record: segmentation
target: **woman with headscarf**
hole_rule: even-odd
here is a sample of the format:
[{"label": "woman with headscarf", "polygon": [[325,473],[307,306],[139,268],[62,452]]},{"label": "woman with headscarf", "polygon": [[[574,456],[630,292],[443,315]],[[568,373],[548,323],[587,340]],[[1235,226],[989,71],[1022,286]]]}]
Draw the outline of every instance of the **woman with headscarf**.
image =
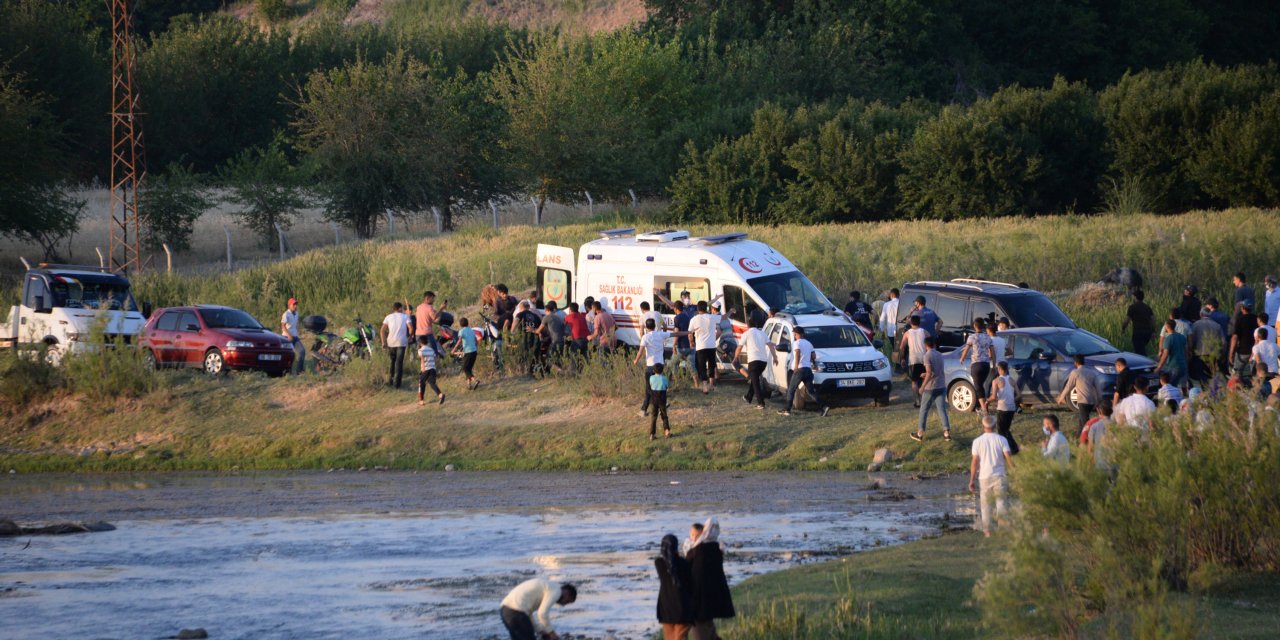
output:
[{"label": "woman with headscarf", "polygon": [[688,561],[680,555],[677,537],[668,533],[662,538],[660,555],[654,561],[660,583],[657,604],[657,619],[661,623],[664,640],[686,640],[693,624],[693,611],[690,590],[690,567]]},{"label": "woman with headscarf", "polygon": [[703,530],[695,545],[688,553],[691,579],[690,584],[694,623],[691,636],[692,640],[718,640],[714,618],[732,618],[736,615],[723,565],[723,551],[718,540],[719,530],[718,520],[712,516],[704,525]]}]

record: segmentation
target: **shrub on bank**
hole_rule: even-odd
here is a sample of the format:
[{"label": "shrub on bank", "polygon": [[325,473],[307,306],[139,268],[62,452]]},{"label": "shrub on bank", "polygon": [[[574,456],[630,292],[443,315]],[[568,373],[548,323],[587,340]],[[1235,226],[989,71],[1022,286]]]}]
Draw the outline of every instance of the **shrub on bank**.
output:
[{"label": "shrub on bank", "polygon": [[975,590],[992,633],[1011,637],[1044,636],[1075,637],[1085,629],[1103,630],[1114,637],[1157,638],[1195,637],[1197,620],[1194,602],[1175,594],[1209,589],[1230,572],[1274,572],[1280,570],[1280,474],[1280,422],[1275,411],[1262,408],[1248,392],[1230,393],[1222,400],[1157,424],[1146,439],[1128,427],[1113,427],[1110,450],[1116,469],[1114,477],[1095,467],[1091,457],[1079,449],[1067,468],[1053,468],[1030,456],[1018,458],[1012,483],[1022,507],[1004,566],[988,573]]}]

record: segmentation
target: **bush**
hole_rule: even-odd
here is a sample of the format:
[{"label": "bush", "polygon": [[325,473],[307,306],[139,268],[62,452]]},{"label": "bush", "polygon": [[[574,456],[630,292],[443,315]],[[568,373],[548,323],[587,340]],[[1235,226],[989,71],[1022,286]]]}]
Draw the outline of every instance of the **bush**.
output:
[{"label": "bush", "polygon": [[144,240],[150,248],[159,249],[166,243],[172,251],[184,251],[189,249],[194,223],[211,204],[199,179],[191,170],[178,164],[171,164],[164,173],[148,176],[139,199],[139,214],[143,227]]},{"label": "bush", "polygon": [[48,396],[64,384],[62,371],[48,362],[43,350],[36,352],[20,352],[15,349],[0,350],[0,395],[9,411],[15,411],[29,403]]},{"label": "bush", "polygon": [[290,12],[289,8],[285,0],[255,0],[255,7],[258,14],[265,20],[270,23],[278,22],[287,18]]},{"label": "bush", "polygon": [[1208,132],[1202,145],[1192,151],[1190,173],[1201,185],[1208,196],[1235,206],[1280,207],[1280,91],[1267,95],[1247,109],[1234,109],[1222,115]]},{"label": "bush", "polygon": [[1085,86],[1058,79],[1050,89],[1006,88],[966,109],[952,105],[935,118],[922,124],[901,156],[904,173],[897,182],[902,192],[902,210],[916,216],[946,219],[1020,213],[1056,213],[1095,206],[1098,201],[1097,185],[1108,163],[1104,151],[1106,133],[1093,96]]},{"label": "bush", "polygon": [[1222,196],[1208,194],[1198,178],[1215,182],[1214,193],[1231,195],[1233,190],[1217,183],[1215,164],[1234,166],[1250,159],[1249,151],[1224,150],[1222,156],[1204,150],[1213,146],[1211,130],[1227,113],[1247,111],[1257,102],[1280,88],[1280,70],[1274,64],[1223,68],[1199,60],[1160,71],[1146,71],[1129,74],[1100,93],[1099,105],[1105,119],[1114,156],[1112,171],[1122,177],[1140,180],[1148,189],[1162,212],[1185,210],[1223,202]]},{"label": "bush", "polygon": [[1023,507],[1017,532],[1003,570],[989,573],[975,589],[993,632],[1010,636],[1074,636],[1089,625],[1105,627],[1113,636],[1146,638],[1193,637],[1195,606],[1172,592],[1210,587],[1227,570],[1276,572],[1280,567],[1280,486],[1273,481],[1280,472],[1280,425],[1274,411],[1263,410],[1249,393],[1225,392],[1226,399],[1203,407],[1197,415],[1182,414],[1166,424],[1161,417],[1147,440],[1133,430],[1117,426],[1109,443],[1117,469],[1114,478],[1094,466],[1091,456],[1080,454],[1068,468],[1050,468],[1039,460],[1019,458],[1012,483]]},{"label": "bush", "polygon": [[307,205],[300,188],[300,177],[285,155],[281,140],[279,136],[267,147],[247,150],[224,165],[221,176],[228,188],[226,200],[241,207],[236,215],[240,223],[257,234],[263,246],[269,247],[277,237],[276,225],[287,230],[296,216],[297,210]]}]

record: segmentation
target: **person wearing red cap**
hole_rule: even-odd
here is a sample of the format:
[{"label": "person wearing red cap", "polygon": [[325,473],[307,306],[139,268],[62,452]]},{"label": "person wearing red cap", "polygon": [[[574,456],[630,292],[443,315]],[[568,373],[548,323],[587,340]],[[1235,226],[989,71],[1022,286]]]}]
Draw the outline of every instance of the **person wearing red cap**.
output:
[{"label": "person wearing red cap", "polygon": [[287,309],[281,317],[281,334],[291,341],[295,356],[292,372],[297,375],[305,370],[305,349],[298,330],[298,302],[296,298],[289,298],[287,302]]}]

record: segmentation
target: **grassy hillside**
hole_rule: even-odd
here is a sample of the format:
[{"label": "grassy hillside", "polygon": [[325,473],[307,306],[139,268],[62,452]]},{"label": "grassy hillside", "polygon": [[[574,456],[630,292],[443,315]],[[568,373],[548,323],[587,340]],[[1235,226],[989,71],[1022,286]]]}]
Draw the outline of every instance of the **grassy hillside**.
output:
[{"label": "grassy hillside", "polygon": [[[535,381],[519,376],[498,377],[484,358],[478,368],[484,383],[477,392],[465,391],[452,364],[444,383],[448,404],[418,408],[410,391],[387,391],[380,386],[381,354],[371,363],[352,367],[340,375],[271,380],[252,374],[212,380],[193,373],[162,372],[134,398],[97,400],[64,392],[26,406],[8,408],[0,434],[0,464],[20,470],[159,468],[313,468],[375,466],[547,469],[656,468],[838,469],[864,468],[877,447],[891,446],[907,470],[961,470],[967,468],[966,444],[979,431],[974,415],[959,418],[956,442],[917,445],[906,439],[916,416],[900,383],[890,409],[875,409],[864,403],[839,408],[826,420],[807,413],[786,419],[742,405],[743,382],[732,380],[709,398],[689,389],[686,379],[677,380],[672,418],[678,437],[650,444],[638,410],[641,371],[622,363],[594,368],[581,377]],[[851,285],[870,292],[916,279],[977,276],[1016,281],[1055,292],[1080,323],[1127,346],[1117,333],[1125,302],[1114,298],[1079,299],[1068,291],[1120,264],[1137,268],[1148,278],[1157,309],[1170,306],[1181,283],[1194,282],[1226,299],[1228,274],[1244,268],[1255,280],[1271,268],[1272,247],[1280,240],[1272,211],[1236,210],[1165,217],[1065,217],[987,222],[859,224],[816,227],[748,227],[750,235],[780,249],[838,301]],[[201,302],[243,306],[272,326],[288,296],[299,296],[303,313],[322,313],[341,326],[357,314],[377,320],[394,299],[416,301],[424,288],[436,289],[457,308],[474,304],[484,283],[503,281],[516,290],[532,285],[534,248],[541,241],[575,246],[609,225],[659,226],[654,221],[618,219],[556,227],[471,228],[445,237],[380,241],[323,249],[268,266],[208,277],[149,274],[137,279],[138,296],[161,305]],[[1014,432],[1029,441],[1038,433],[1038,415],[1032,412],[1019,416]],[[691,227],[693,233],[706,234],[726,228]]]},{"label": "grassy hillside", "polygon": [[[1173,216],[1065,216],[949,222],[921,221],[808,226],[739,227],[680,225],[699,235],[739,229],[783,252],[839,304],[851,288],[874,293],[914,280],[977,277],[1025,283],[1052,293],[1081,324],[1123,345],[1117,330],[1126,304],[1118,301],[1103,305],[1073,299],[1070,292],[1081,283],[1095,281],[1116,265],[1137,268],[1147,280],[1148,301],[1158,310],[1172,306],[1184,283],[1198,283],[1205,292],[1230,300],[1230,275],[1243,268],[1254,282],[1277,268],[1274,249],[1280,242],[1275,210],[1239,209],[1220,212],[1197,212]],[[345,323],[357,314],[380,318],[393,300],[419,301],[423,289],[435,289],[457,308],[478,303],[479,292],[486,283],[505,282],[515,291],[533,286],[533,256],[538,242],[577,247],[603,229],[617,226],[656,227],[667,223],[618,215],[600,222],[545,227],[511,226],[498,231],[476,225],[446,237],[370,242],[318,250],[281,263],[215,276],[173,276],[150,274],[137,280],[137,297],[163,305],[198,302],[232,304],[246,308],[266,322],[278,317],[288,296],[300,297],[304,313],[318,313]]]}]

